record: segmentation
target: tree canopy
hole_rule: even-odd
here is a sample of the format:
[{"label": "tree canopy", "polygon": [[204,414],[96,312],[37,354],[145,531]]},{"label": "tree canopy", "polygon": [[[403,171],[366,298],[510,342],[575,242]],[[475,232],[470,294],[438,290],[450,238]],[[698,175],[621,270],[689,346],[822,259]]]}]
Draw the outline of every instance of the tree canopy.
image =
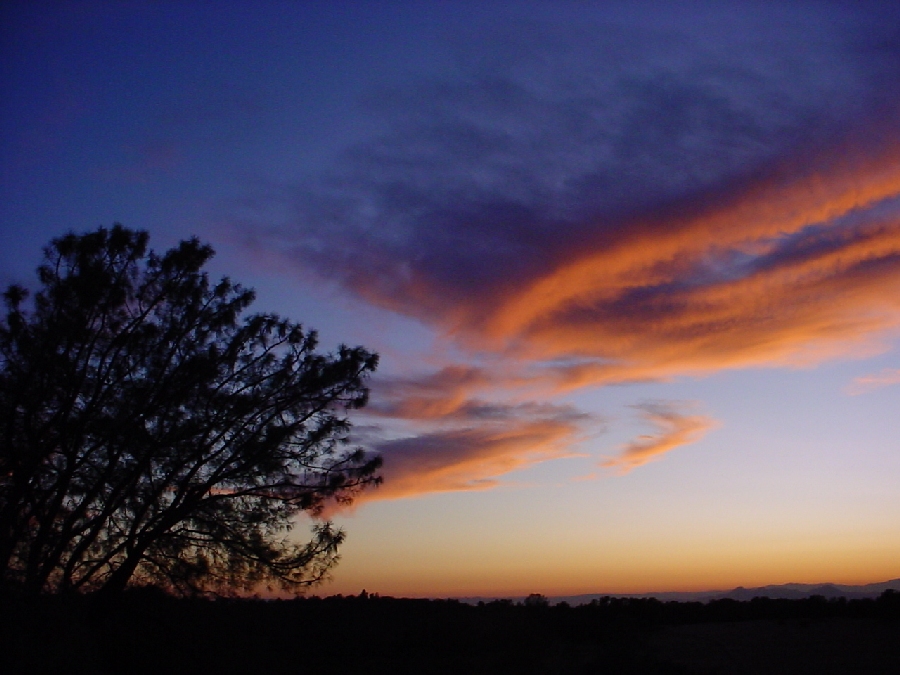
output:
[{"label": "tree canopy", "polygon": [[298,513],[320,515],[326,500],[348,501],[363,487],[379,482],[380,459],[350,445],[348,412],[367,403],[366,379],[377,367],[377,356],[361,347],[340,346],[335,354],[318,353],[316,333],[273,314],[244,314],[255,298],[253,292],[225,278],[212,284],[203,268],[214,251],[192,238],[159,255],[148,249],[148,233],[116,226],[83,234],[69,234],[50,242],[38,271],[40,289],[29,299],[28,290],[14,284],[4,292],[6,311],[0,322],[0,565],[3,587],[24,592],[120,590],[131,584],[159,584],[179,593],[219,592],[259,586],[298,587],[320,580],[335,562],[343,533],[329,522],[316,519],[310,541],[298,541],[293,533]]}]

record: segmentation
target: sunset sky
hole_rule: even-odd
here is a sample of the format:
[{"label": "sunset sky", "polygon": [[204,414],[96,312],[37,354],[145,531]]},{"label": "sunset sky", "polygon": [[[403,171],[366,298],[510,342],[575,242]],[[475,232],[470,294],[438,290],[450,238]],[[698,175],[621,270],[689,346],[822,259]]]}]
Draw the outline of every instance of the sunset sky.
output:
[{"label": "sunset sky", "polygon": [[323,350],[360,343],[382,355],[368,408],[354,415],[354,442],[384,456],[383,485],[332,517],[348,532],[341,562],[319,594],[371,592],[429,597],[697,590],[794,582],[868,583],[900,577],[900,2],[881,2],[217,2],[29,2],[3,2],[0,22],[0,283],[33,285],[42,245],[63,233],[121,224],[148,232],[157,251],[195,234],[218,251],[210,269],[257,289],[256,310],[278,312],[319,331]]}]

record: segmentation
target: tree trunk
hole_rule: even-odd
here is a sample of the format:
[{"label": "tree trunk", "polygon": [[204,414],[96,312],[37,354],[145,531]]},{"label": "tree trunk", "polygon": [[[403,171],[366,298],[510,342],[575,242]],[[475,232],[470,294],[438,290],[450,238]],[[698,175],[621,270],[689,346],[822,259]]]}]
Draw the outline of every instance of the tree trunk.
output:
[{"label": "tree trunk", "polygon": [[108,596],[117,595],[124,591],[142,558],[143,549],[130,554],[121,565],[113,571],[99,591],[103,595]]}]

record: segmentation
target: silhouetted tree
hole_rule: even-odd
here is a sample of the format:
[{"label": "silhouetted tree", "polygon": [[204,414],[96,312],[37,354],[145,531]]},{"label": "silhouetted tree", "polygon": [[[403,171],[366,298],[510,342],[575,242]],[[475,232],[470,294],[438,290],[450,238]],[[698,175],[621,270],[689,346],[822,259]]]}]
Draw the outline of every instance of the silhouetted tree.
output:
[{"label": "silhouetted tree", "polygon": [[289,587],[318,581],[334,562],[343,533],[327,522],[314,527],[312,540],[300,544],[291,537],[293,517],[301,512],[320,513],[324,499],[348,500],[366,484],[378,482],[379,459],[347,446],[349,427],[346,411],[366,404],[365,378],[377,367],[377,356],[363,349],[341,346],[335,356],[316,353],[316,334],[273,314],[242,315],[255,295],[226,278],[212,285],[203,269],[213,250],[193,238],[160,255],[147,250],[148,233],[116,226],[80,235],[70,234],[52,241],[38,270],[41,288],[28,304],[26,289],[12,285],[5,293],[6,313],[0,322],[0,566],[3,586],[23,592],[121,590],[129,584],[159,583],[182,594],[265,584]]},{"label": "silhouetted tree", "polygon": [[535,607],[540,608],[549,607],[549,600],[541,594],[537,593],[532,593],[525,598],[523,602],[524,606],[535,608]]}]

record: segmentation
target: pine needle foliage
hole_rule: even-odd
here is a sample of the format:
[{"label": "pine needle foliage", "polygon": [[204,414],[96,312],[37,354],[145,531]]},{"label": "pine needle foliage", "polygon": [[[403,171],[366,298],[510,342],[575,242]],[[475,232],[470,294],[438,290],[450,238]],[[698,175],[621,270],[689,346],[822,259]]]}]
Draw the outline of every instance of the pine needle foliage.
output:
[{"label": "pine needle foliage", "polygon": [[5,291],[6,314],[0,320],[0,567],[4,589],[18,593],[119,591],[130,585],[159,584],[179,594],[228,593],[261,586],[299,588],[321,580],[336,561],[343,533],[327,521],[315,521],[311,540],[299,543],[293,532],[299,514],[319,515],[327,500],[349,501],[362,488],[378,482],[380,459],[350,446],[348,412],[367,403],[366,379],[377,367],[377,356],[363,348],[342,346],[333,354],[318,353],[316,333],[273,314],[246,314],[255,294],[226,278],[212,284],[204,268],[214,251],[192,238],[160,255],[148,249],[148,233],[116,226],[83,234],[69,234],[50,242],[38,271],[40,289],[32,296],[20,285]]}]

